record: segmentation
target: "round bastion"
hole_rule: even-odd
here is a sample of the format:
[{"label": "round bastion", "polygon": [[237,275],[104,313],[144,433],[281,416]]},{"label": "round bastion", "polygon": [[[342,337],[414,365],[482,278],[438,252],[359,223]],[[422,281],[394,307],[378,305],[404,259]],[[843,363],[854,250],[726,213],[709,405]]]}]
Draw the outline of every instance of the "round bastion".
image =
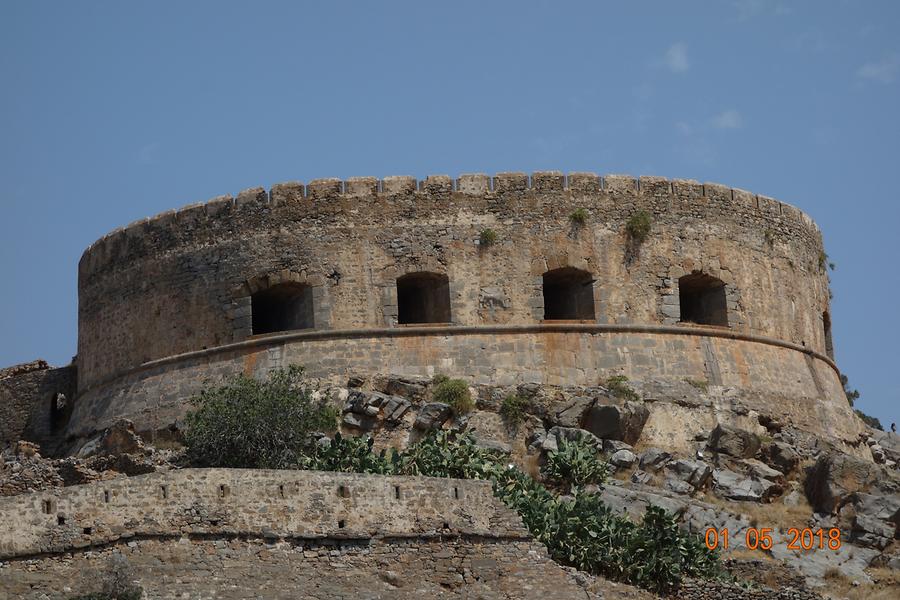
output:
[{"label": "round bastion", "polygon": [[184,416],[189,398],[210,382],[238,373],[260,376],[273,368],[297,363],[321,381],[343,385],[350,374],[449,375],[477,384],[504,385],[594,386],[612,376],[625,375],[653,405],[653,393],[686,382],[720,391],[707,403],[672,402],[649,428],[663,438],[684,422],[729,410],[777,418],[814,433],[850,442],[860,433],[843,392],[831,345],[828,284],[821,233],[806,213],[774,199],[717,184],[676,179],[583,173],[538,172],[488,175],[331,179],[282,183],[171,210],[111,232],[85,250],[79,264],[77,394],[66,434],[83,438],[125,417],[140,430],[160,429]]}]

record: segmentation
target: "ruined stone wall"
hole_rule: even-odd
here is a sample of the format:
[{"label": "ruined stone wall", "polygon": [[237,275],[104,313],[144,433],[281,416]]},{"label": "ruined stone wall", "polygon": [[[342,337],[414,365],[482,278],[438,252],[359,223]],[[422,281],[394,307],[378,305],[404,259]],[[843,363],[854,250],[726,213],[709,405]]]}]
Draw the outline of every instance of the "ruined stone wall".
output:
[{"label": "ruined stone wall", "polygon": [[314,472],[211,469],[191,469],[101,482],[0,499],[4,527],[0,532],[0,598],[58,597],[67,593],[94,591],[105,570],[105,560],[113,553],[123,553],[149,598],[250,598],[264,588],[271,598],[412,597],[450,592],[451,597],[478,592],[484,597],[529,597],[531,589],[546,597],[585,598],[584,592],[530,539],[518,516],[493,497],[488,482]]},{"label": "ruined stone wall", "polygon": [[[39,444],[43,452],[52,453],[61,440],[75,395],[75,367],[50,368],[43,360],[0,370],[0,448],[21,440],[28,440]],[[67,398],[57,407],[53,402],[61,392]]]}]

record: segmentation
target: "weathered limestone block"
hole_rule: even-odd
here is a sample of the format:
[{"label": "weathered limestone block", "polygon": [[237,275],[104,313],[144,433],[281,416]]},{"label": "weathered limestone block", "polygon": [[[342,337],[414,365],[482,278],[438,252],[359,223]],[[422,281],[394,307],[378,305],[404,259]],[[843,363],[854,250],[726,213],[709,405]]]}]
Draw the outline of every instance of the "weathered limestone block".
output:
[{"label": "weathered limestone block", "polygon": [[732,456],[736,458],[750,458],[756,455],[760,448],[761,444],[761,440],[756,434],[743,430],[719,424],[711,433],[708,443],[708,447],[714,451]]}]

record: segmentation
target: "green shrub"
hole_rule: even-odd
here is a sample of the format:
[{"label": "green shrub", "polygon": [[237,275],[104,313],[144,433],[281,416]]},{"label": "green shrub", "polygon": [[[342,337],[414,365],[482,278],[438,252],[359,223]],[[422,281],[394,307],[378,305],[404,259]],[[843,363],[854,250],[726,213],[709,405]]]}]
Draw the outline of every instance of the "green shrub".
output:
[{"label": "green shrub", "polygon": [[435,402],[439,402],[447,404],[451,407],[456,415],[462,415],[471,411],[474,407],[474,403],[469,390],[467,383],[460,379],[445,379],[436,385],[431,396]]},{"label": "green shrub", "polygon": [[479,239],[480,246],[485,247],[491,246],[496,243],[498,238],[497,234],[494,230],[489,228],[485,228],[480,232]]},{"label": "green shrub", "polygon": [[569,216],[570,221],[574,224],[579,226],[585,224],[589,215],[587,211],[583,208],[579,207],[572,211]]},{"label": "green shrub", "polygon": [[432,378],[431,382],[433,386],[437,386],[451,379],[446,375],[440,373],[436,373]]},{"label": "green shrub", "polygon": [[615,397],[626,400],[637,401],[641,399],[635,390],[628,385],[628,376],[620,375],[608,377],[603,384]]},{"label": "green shrub", "polygon": [[190,400],[195,409],[186,416],[185,438],[189,460],[197,466],[251,468],[291,468],[302,462],[304,456],[312,450],[314,432],[334,430],[337,425],[338,411],[323,400],[317,401],[312,398],[312,390],[304,381],[302,367],[292,366],[286,369],[273,370],[265,382],[241,375],[235,376],[222,385],[206,389]]},{"label": "green shrub", "polygon": [[631,215],[626,224],[626,231],[631,240],[639,244],[645,241],[651,230],[652,221],[651,216],[647,211],[641,210]]},{"label": "green shrub", "polygon": [[502,458],[499,453],[479,447],[470,433],[458,434],[443,430],[432,431],[424,438],[397,455],[393,462],[395,474],[472,479],[489,479],[493,473],[502,463]]},{"label": "green shrub", "polygon": [[[577,491],[573,497],[560,497],[520,470],[508,464],[501,454],[478,447],[471,433],[455,434],[449,431],[430,431],[422,440],[401,452],[393,452],[389,461],[382,453],[375,456],[370,440],[350,441],[336,435],[331,444],[334,450],[317,453],[310,462],[311,468],[324,469],[332,466],[369,472],[491,480],[494,495],[519,514],[532,536],[546,546],[551,557],[558,562],[587,572],[638,585],[656,591],[669,591],[677,587],[683,577],[717,577],[722,571],[717,555],[708,551],[700,538],[683,532],[678,528],[673,516],[656,507],[649,507],[642,523],[638,525],[616,514],[603,503],[599,495]],[[596,450],[584,440],[563,444],[556,459],[561,464],[574,464],[579,480],[597,480]]]},{"label": "green shrub", "polygon": [[524,420],[526,416],[526,409],[528,405],[528,401],[517,394],[509,394],[502,401],[500,409],[500,415],[507,424],[512,427],[518,427]]},{"label": "green shrub", "polygon": [[549,452],[546,462],[541,469],[541,474],[547,479],[555,483],[569,486],[573,490],[589,484],[603,484],[608,476],[608,468],[607,463],[599,458],[598,448],[589,440],[581,436],[571,441],[564,438],[560,440],[558,450]]},{"label": "green shrub", "polygon": [[384,449],[377,455],[373,451],[374,440],[370,437],[345,437],[337,432],[327,445],[316,445],[315,450],[301,461],[301,466],[312,470],[355,473],[384,474],[393,474],[395,465],[387,457]]}]

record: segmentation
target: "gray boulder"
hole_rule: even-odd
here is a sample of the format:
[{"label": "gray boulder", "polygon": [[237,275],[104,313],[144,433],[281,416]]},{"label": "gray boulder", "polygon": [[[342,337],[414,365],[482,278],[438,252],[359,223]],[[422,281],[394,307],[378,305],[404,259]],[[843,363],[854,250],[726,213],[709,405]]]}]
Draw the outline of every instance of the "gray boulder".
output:
[{"label": "gray boulder", "polygon": [[604,439],[603,442],[603,451],[611,454],[619,451],[620,450],[631,450],[633,449],[631,445],[624,442],[616,440]]},{"label": "gray boulder", "polygon": [[676,477],[668,476],[665,480],[664,485],[665,489],[681,495],[691,495],[695,490],[694,486]]},{"label": "gray boulder", "polygon": [[385,421],[392,424],[399,423],[412,406],[408,400],[397,396],[393,396],[382,406],[382,415]]},{"label": "gray boulder", "polygon": [[783,472],[772,468],[760,461],[755,459],[744,459],[737,462],[745,472],[752,477],[759,479],[779,480],[783,478]]},{"label": "gray boulder", "polygon": [[549,436],[555,437],[558,442],[564,439],[567,441],[574,441],[580,438],[591,443],[596,447],[599,452],[603,447],[603,441],[589,431],[583,429],[557,426],[553,426],[548,432]]},{"label": "gray boulder", "polygon": [[768,464],[782,473],[786,475],[791,473],[798,465],[800,461],[800,456],[791,445],[781,441],[775,441],[767,447],[765,455]]},{"label": "gray boulder", "polygon": [[595,402],[594,398],[582,396],[573,397],[559,409],[550,414],[550,420],[553,425],[572,428],[580,428],[585,413]]},{"label": "gray boulder", "polygon": [[431,381],[429,378],[412,376],[389,376],[382,386],[385,393],[413,400],[422,400],[425,396],[427,387]]},{"label": "gray boulder", "polygon": [[637,458],[631,450],[623,449],[612,454],[609,459],[609,463],[620,469],[624,469],[631,468],[636,462]]},{"label": "gray boulder", "polygon": [[604,439],[620,440],[632,445],[638,441],[649,416],[649,409],[642,403],[628,401],[624,405],[606,404],[593,404],[584,414],[581,426],[598,437]]},{"label": "gray boulder", "polygon": [[865,515],[857,514],[853,519],[850,538],[853,543],[866,547],[882,550],[888,546],[893,540],[895,535],[895,527],[879,519]]},{"label": "gray boulder", "polygon": [[834,513],[852,499],[852,495],[859,492],[866,492],[873,488],[883,475],[878,466],[871,462],[841,453],[829,453],[819,457],[816,463],[808,472],[805,484],[805,492],[810,503],[817,512]]},{"label": "gray boulder", "polygon": [[725,469],[715,469],[712,474],[713,489],[717,495],[733,500],[758,502],[772,495],[779,489],[776,483],[765,479],[756,479]]},{"label": "gray boulder", "polygon": [[682,459],[667,463],[666,468],[670,473],[670,477],[688,484],[695,489],[699,489],[705,486],[712,474],[712,467],[705,462]]},{"label": "gray boulder", "polygon": [[756,455],[760,448],[761,444],[761,440],[756,434],[740,429],[719,424],[711,433],[708,443],[708,447],[713,451],[731,456],[737,458],[750,458]]},{"label": "gray boulder", "polygon": [[352,412],[348,412],[343,415],[342,424],[346,426],[361,430],[367,432],[374,430],[378,424],[378,419],[373,416]]},{"label": "gray boulder", "polygon": [[642,470],[637,470],[632,474],[631,478],[631,482],[637,484],[648,484],[652,479],[652,475]]},{"label": "gray boulder", "polygon": [[420,410],[414,423],[414,428],[423,431],[433,429],[440,429],[443,425],[450,417],[452,413],[451,407],[445,403],[434,402],[423,405]]},{"label": "gray boulder", "polygon": [[650,448],[640,455],[640,460],[639,465],[642,470],[657,471],[663,467],[671,458],[671,454],[658,448]]}]

